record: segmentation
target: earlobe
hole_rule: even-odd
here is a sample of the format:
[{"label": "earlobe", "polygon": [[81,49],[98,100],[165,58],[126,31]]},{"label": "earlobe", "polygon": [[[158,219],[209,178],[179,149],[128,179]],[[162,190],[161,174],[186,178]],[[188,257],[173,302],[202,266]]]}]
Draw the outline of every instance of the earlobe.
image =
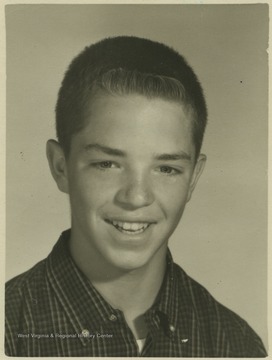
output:
[{"label": "earlobe", "polygon": [[54,140],[50,139],[52,140],[48,140],[46,147],[46,152],[49,165],[51,173],[60,191],[64,192],[65,193],[69,193],[68,181],[67,174],[66,161],[64,153],[62,148],[58,142]]},{"label": "earlobe", "polygon": [[206,162],[206,155],[202,154],[200,154],[197,161],[195,165],[194,171],[191,179],[190,188],[188,192],[187,201],[188,202],[191,198],[192,194],[201,175],[204,169]]}]

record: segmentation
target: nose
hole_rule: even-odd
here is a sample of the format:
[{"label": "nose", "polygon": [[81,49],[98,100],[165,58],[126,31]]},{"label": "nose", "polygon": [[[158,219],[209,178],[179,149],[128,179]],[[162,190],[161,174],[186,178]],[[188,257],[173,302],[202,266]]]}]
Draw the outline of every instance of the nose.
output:
[{"label": "nose", "polygon": [[128,210],[135,210],[135,209],[148,206],[153,203],[154,199],[154,195],[151,186],[146,178],[142,176],[131,176],[126,178],[117,194],[115,199],[118,204],[124,208]]}]

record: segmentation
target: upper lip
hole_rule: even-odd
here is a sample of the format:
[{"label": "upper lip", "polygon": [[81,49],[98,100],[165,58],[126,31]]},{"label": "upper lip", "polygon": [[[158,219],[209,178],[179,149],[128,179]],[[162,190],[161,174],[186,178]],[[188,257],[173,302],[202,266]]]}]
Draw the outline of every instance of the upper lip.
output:
[{"label": "upper lip", "polygon": [[113,222],[113,221],[117,222],[130,223],[149,223],[147,224],[158,223],[154,219],[142,217],[126,218],[128,217],[115,217],[117,216],[113,217],[105,218],[105,221],[109,222]]}]

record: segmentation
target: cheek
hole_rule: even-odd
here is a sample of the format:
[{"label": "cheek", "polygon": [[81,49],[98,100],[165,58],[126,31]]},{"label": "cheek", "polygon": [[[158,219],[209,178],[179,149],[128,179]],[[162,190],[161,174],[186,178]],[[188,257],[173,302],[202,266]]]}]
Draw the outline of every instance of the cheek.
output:
[{"label": "cheek", "polygon": [[164,187],[164,190],[157,194],[157,200],[160,204],[167,218],[175,222],[179,221],[187,202],[187,198],[189,186],[190,185],[182,183],[180,184],[173,184],[170,186]]},{"label": "cheek", "polygon": [[70,189],[70,200],[72,205],[72,209],[75,210],[75,209],[83,211],[93,210],[94,211],[98,209],[108,202],[113,198],[113,187],[108,184],[106,185],[102,182],[88,176],[83,176],[79,177],[75,177],[71,180]]}]

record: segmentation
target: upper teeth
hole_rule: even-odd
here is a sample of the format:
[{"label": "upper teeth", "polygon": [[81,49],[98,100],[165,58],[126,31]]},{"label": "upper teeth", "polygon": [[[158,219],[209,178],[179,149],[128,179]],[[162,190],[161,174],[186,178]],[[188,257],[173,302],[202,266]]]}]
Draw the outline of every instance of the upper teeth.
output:
[{"label": "upper teeth", "polygon": [[113,225],[123,229],[125,230],[132,231],[136,231],[141,229],[145,229],[147,228],[149,224],[148,223],[136,222],[132,223],[128,222],[112,221]]}]

